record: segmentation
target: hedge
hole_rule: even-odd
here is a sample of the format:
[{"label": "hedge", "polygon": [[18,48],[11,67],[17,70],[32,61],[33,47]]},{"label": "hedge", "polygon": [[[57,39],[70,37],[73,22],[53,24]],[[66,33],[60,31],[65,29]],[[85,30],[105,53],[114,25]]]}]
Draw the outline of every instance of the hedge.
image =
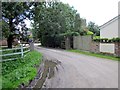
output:
[{"label": "hedge", "polygon": [[110,39],[106,38],[99,38],[101,39],[97,38],[99,39],[93,39],[93,41],[98,42],[105,43],[109,43],[120,42],[120,38],[114,38]]}]

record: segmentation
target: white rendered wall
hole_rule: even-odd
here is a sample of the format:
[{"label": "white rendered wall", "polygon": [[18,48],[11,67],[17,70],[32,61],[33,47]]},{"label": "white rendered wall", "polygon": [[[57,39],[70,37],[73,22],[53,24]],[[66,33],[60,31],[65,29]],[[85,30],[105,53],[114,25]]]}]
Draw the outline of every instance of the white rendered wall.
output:
[{"label": "white rendered wall", "polygon": [[100,37],[103,38],[109,38],[109,39],[114,37],[118,37],[118,20],[116,20],[112,22],[107,25],[102,27],[100,30]]},{"label": "white rendered wall", "polygon": [[100,52],[112,53],[113,55],[115,52],[115,44],[110,43],[112,44],[108,43],[100,43]]}]

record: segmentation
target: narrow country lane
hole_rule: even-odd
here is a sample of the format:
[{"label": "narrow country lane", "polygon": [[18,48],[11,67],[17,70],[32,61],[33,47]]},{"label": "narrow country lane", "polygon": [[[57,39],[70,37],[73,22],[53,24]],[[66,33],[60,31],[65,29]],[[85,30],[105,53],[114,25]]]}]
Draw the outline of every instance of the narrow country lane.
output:
[{"label": "narrow country lane", "polygon": [[43,53],[44,57],[45,57],[49,60],[57,60],[62,63],[57,65],[57,69],[55,69],[55,72],[53,77],[49,79],[46,79],[45,83],[44,83],[43,87],[50,88],[118,88],[118,61],[116,61],[108,60],[91,56],[88,56],[80,54],[69,52],[63,50],[51,49],[39,47],[36,46],[36,50],[42,53]]}]

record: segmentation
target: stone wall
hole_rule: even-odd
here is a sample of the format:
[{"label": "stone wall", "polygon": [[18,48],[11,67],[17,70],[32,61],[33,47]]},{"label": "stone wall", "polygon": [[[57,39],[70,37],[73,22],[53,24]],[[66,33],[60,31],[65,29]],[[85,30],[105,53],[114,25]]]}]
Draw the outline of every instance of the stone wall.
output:
[{"label": "stone wall", "polygon": [[[98,42],[92,42],[91,45],[91,50],[89,51],[96,53],[100,53],[101,52],[100,49],[100,43]],[[118,43],[113,43],[115,47],[114,46],[114,51],[113,55],[120,57],[120,42]],[[106,51],[106,53],[107,53],[107,52]],[[111,54],[112,54],[112,53],[111,52]]]},{"label": "stone wall", "polygon": [[115,43],[115,55],[119,57],[120,57],[120,41],[119,43]]},{"label": "stone wall", "polygon": [[[73,48],[76,49],[81,50],[88,51],[96,53],[100,53],[100,52],[104,53],[108,53],[113,55],[118,56],[120,57],[120,42],[118,43],[102,43],[100,44],[100,42],[96,42],[92,41],[92,40],[91,36],[75,36],[73,39]],[[101,48],[101,46],[99,45],[103,44],[104,44],[104,48],[102,48],[103,50],[102,51],[100,50]],[[110,45],[110,44],[113,45],[115,46],[111,48]],[[111,54],[110,49],[114,50],[113,51]]]},{"label": "stone wall", "polygon": [[91,44],[91,47],[90,52],[99,53],[100,53],[100,43],[98,42],[94,42],[94,40]]},{"label": "stone wall", "polygon": [[[91,48],[90,52],[99,53],[100,53],[100,43],[98,42],[92,42],[91,44]],[[118,43],[112,43],[115,44],[114,50],[115,48],[113,55],[118,56],[116,57],[120,57],[120,42]]]},{"label": "stone wall", "polygon": [[91,47],[92,40],[92,36],[90,35],[86,36],[74,36],[73,39],[73,48],[76,49],[81,50],[90,51]]},{"label": "stone wall", "polygon": [[73,39],[73,48],[76,49],[81,50],[88,51],[96,53],[99,53],[100,51],[100,44],[101,43],[92,41],[92,36],[90,35],[86,36],[74,36]]}]

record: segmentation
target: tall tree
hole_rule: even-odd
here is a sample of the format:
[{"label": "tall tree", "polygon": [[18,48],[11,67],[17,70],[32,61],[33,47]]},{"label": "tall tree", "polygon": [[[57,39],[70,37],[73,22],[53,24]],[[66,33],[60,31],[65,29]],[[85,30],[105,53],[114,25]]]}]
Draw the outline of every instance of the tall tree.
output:
[{"label": "tall tree", "polygon": [[[24,2],[2,2],[2,15],[3,25],[2,29],[4,34],[4,32],[8,33],[8,35],[4,37],[7,37],[8,47],[8,48],[12,48],[13,37],[15,33],[15,31],[19,31],[18,26],[22,21],[23,23],[26,18],[30,18],[30,12],[29,14],[30,10],[30,5],[31,7],[32,3]],[[6,26],[8,27],[5,27]]]},{"label": "tall tree", "polygon": [[99,36],[100,35],[100,31],[99,26],[95,24],[95,23],[90,21],[88,24],[88,27],[89,31],[90,31],[94,33],[94,35]]},{"label": "tall tree", "polygon": [[52,46],[54,47],[60,45],[60,44],[63,40],[63,38],[68,38],[74,35],[78,35],[80,31],[81,24],[80,17],[76,10],[72,7],[71,8],[68,4],[64,4],[61,2],[43,2],[39,3],[35,8],[34,6],[34,21],[33,25],[34,27],[33,32],[37,32],[37,37],[39,37],[41,41],[42,45],[47,46]]}]

